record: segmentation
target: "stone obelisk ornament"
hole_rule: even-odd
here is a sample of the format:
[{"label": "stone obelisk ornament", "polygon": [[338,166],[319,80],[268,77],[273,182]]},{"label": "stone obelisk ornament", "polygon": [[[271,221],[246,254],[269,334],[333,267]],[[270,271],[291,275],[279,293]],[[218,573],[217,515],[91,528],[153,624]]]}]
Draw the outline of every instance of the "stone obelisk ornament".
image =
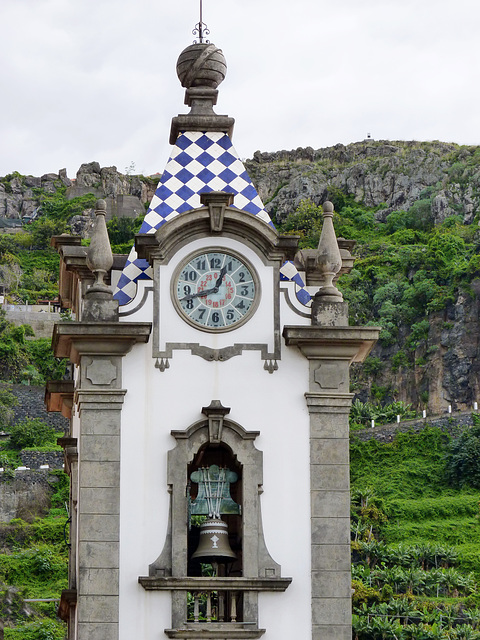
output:
[{"label": "stone obelisk ornament", "polygon": [[316,266],[318,270],[323,276],[323,283],[319,290],[315,295],[315,298],[321,298],[322,302],[342,302],[343,298],[342,294],[332,282],[342,267],[342,259],[333,224],[333,220],[334,206],[330,201],[326,201],[323,205],[323,225],[317,251]]},{"label": "stone obelisk ornament", "polygon": [[86,290],[82,319],[89,321],[109,321],[118,319],[118,301],[113,299],[113,291],[105,282],[105,278],[114,263],[105,219],[106,213],[106,201],[101,199],[96,202],[95,214],[96,218],[90,245],[87,252],[87,265],[95,277],[95,282]]},{"label": "stone obelisk ornament", "polygon": [[113,255],[111,249],[105,218],[106,214],[106,201],[101,199],[96,202],[95,216],[96,216],[95,224],[89,248],[87,252],[87,265],[91,271],[95,274],[96,280],[94,284],[89,288],[88,293],[98,292],[111,293],[111,289],[104,281],[106,275],[113,265]]}]

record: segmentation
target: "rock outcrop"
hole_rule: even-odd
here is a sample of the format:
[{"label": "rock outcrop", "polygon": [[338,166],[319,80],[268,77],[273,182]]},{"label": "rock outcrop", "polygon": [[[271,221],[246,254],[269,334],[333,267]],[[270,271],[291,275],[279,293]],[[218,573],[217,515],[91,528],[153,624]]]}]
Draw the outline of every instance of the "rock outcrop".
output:
[{"label": "rock outcrop", "polygon": [[[73,180],[68,178],[64,168],[57,173],[49,173],[39,177],[21,175],[15,172],[0,179],[0,220],[9,220],[20,225],[22,221],[34,218],[41,210],[42,197],[48,194],[54,194],[60,190],[65,193],[67,200],[88,194],[93,194],[98,198],[104,198],[107,203],[107,220],[114,216],[134,218],[144,213],[155,191],[160,176],[147,177],[121,174],[114,166],[101,168],[98,162],[82,164]],[[81,214],[74,216],[70,221],[72,231],[88,237],[93,218],[91,210],[86,210]],[[5,224],[2,226],[16,226],[13,224]]]},{"label": "rock outcrop", "polygon": [[394,210],[408,210],[415,201],[424,198],[430,198],[433,217],[438,224],[450,215],[461,215],[466,225],[472,221],[480,205],[480,147],[463,147],[453,144],[438,142],[398,142],[366,140],[348,145],[339,144],[328,148],[316,150],[309,148],[271,153],[256,152],[252,160],[246,161],[247,168],[271,216],[280,222],[296,209],[302,200],[309,199],[318,205],[330,197],[337,190],[354,197],[357,202],[373,207],[381,206],[378,216],[384,219]]}]

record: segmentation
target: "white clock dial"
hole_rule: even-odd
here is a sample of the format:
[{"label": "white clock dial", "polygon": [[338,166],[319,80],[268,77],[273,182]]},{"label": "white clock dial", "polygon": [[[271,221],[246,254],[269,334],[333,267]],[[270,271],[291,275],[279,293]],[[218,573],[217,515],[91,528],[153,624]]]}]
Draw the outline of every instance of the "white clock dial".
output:
[{"label": "white clock dial", "polygon": [[172,296],[177,310],[184,319],[198,328],[213,332],[225,331],[235,328],[248,319],[256,308],[259,296],[259,281],[253,268],[241,255],[217,249],[208,249],[191,256],[176,269],[172,285]]}]

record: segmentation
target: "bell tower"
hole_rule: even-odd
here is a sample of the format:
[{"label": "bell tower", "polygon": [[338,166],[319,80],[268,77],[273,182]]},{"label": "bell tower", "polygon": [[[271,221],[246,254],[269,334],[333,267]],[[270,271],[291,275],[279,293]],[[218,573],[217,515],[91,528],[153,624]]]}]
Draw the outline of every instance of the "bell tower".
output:
[{"label": "bell tower", "polygon": [[57,324],[52,340],[56,356],[68,356],[75,366],[74,390],[63,394],[52,386],[49,406],[71,412],[71,431],[63,441],[71,483],[71,530],[70,585],[62,598],[61,613],[69,623],[69,640],[111,640],[177,638],[290,640],[296,638],[351,640],[348,423],[350,404],[349,365],[366,357],[378,336],[377,328],[348,327],[348,308],[335,284],[338,275],[352,267],[348,244],[335,238],[332,203],[324,204],[324,225],[318,249],[297,251],[297,237],[278,235],[232,143],[233,118],[215,113],[219,84],[226,76],[226,62],[221,50],[202,39],[181,53],[176,67],[190,112],[173,118],[170,139],[173,149],[134,246],[113,293],[110,283],[112,259],[104,224],[104,202],[97,202],[97,221],[89,254],[70,237],[60,236],[53,240],[61,256],[60,288],[73,304],[77,321]]}]

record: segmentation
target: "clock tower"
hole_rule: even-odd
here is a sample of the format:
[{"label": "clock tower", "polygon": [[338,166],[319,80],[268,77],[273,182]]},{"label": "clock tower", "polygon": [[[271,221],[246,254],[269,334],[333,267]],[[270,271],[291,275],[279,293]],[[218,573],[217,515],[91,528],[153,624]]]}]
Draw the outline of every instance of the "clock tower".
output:
[{"label": "clock tower", "polygon": [[75,308],[77,321],[56,325],[53,341],[56,356],[68,356],[75,365],[75,379],[69,389],[51,386],[46,394],[50,405],[71,415],[71,431],[62,441],[71,478],[71,516],[70,588],[62,595],[61,614],[69,623],[69,640],[110,640],[178,638],[290,640],[296,638],[351,640],[351,621],[348,430],[350,362],[363,360],[379,335],[375,328],[348,327],[347,308],[335,284],[338,274],[352,266],[348,243],[336,240],[332,222],[333,206],[325,202],[323,234],[317,250],[297,251],[297,238],[278,235],[232,143],[233,119],[213,112],[220,84],[227,70],[222,51],[202,41],[183,50],[176,67],[191,112],[173,118],[170,139],[173,151],[114,293],[106,281],[113,274],[102,200],[97,203],[96,226],[88,253],[69,236],[53,239],[61,255],[61,296]]}]

